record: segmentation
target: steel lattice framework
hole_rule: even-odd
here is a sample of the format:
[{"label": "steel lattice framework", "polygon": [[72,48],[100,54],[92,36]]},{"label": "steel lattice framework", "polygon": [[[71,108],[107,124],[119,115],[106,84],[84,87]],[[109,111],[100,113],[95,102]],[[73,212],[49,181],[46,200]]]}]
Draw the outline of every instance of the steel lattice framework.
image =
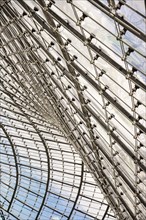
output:
[{"label": "steel lattice framework", "polygon": [[0,0],[0,127],[0,159],[1,165],[0,178],[0,219],[5,220],[68,220],[146,220],[146,215],[146,70],[146,20],[144,0],[51,0],[47,1],[41,0]]}]

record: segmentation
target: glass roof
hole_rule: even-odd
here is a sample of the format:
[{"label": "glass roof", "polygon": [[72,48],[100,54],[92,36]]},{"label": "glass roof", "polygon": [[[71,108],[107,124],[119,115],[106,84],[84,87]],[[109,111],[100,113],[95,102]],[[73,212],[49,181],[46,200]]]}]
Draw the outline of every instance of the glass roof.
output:
[{"label": "glass roof", "polygon": [[12,0],[6,1],[0,0],[0,7],[0,110],[0,160],[1,164],[0,203],[0,219],[5,220],[40,220],[107,220],[126,219],[144,220],[146,216],[146,101],[146,17],[144,0],[52,0],[48,1],[38,0],[20,0],[16,1]]}]

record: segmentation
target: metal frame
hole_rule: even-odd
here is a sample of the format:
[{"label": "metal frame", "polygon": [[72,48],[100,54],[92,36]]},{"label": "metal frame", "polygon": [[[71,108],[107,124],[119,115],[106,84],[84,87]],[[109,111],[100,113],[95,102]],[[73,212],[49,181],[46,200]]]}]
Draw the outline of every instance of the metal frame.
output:
[{"label": "metal frame", "polygon": [[[138,98],[136,94],[138,90],[144,95],[146,90],[145,79],[138,78],[136,74],[146,77],[146,73],[130,61],[133,52],[143,59],[146,55],[123,39],[128,31],[134,36],[145,42],[145,34],[125,18],[121,17],[117,11],[123,6],[129,8],[144,19],[144,15],[131,7],[124,1],[120,1],[117,6],[114,0],[109,2],[108,6],[102,1],[85,1],[96,9],[113,19],[117,32],[117,36],[100,24],[80,6],[74,1],[64,1],[65,6],[70,9],[71,16],[61,7],[57,1],[50,1],[47,6],[43,0],[33,1],[34,6],[23,0],[17,2],[9,1],[1,2],[1,48],[0,57],[1,79],[0,96],[2,113],[0,114],[1,132],[1,156],[1,161],[3,168],[1,173],[3,178],[1,184],[5,187],[2,193],[3,209],[7,219],[46,219],[50,218],[67,219],[133,219],[140,220],[146,218],[145,183],[146,172],[144,149],[144,143],[142,137],[146,134],[145,117],[138,112],[139,106],[145,108],[146,104],[143,100]],[[101,26],[107,34],[112,34],[120,45],[122,56],[107,45],[107,50],[97,46],[97,42],[106,47],[106,42],[100,41],[98,36],[92,34],[88,28],[89,21]],[[121,95],[115,94],[113,87],[115,86],[129,96],[130,104],[124,101]],[[113,73],[118,74],[129,87],[122,86],[117,82]],[[99,60],[113,69],[106,71],[101,68]],[[85,49],[84,55],[82,49],[77,47],[74,40]],[[89,65],[81,64],[84,58]],[[12,152],[8,153],[8,147],[12,146]],[[87,194],[90,190],[94,190],[91,196]],[[68,22],[62,17],[61,13],[67,18]],[[13,186],[13,177],[17,183]],[[14,157],[15,164],[11,163]],[[9,183],[4,183],[6,178]],[[127,160],[123,156],[127,154]],[[112,55],[107,54],[109,50]],[[114,214],[110,211],[112,207]],[[106,77],[110,81],[105,81]],[[86,25],[82,22],[87,21]],[[91,93],[94,92],[95,98]],[[69,35],[72,40],[68,39]],[[116,59],[123,63],[119,63]],[[27,183],[25,186],[23,181]]]}]

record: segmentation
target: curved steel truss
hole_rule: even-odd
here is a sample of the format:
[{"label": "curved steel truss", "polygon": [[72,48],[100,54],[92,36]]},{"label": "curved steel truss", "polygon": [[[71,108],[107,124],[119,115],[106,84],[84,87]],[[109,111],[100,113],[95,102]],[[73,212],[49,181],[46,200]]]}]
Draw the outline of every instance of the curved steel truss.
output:
[{"label": "curved steel truss", "polygon": [[0,203],[0,219],[41,220],[113,220],[117,219],[124,220],[146,220],[146,215],[146,92],[146,39],[146,21],[144,1],[108,0],[51,0],[47,1],[41,0],[0,0],[0,127],[0,160],[1,164]]}]

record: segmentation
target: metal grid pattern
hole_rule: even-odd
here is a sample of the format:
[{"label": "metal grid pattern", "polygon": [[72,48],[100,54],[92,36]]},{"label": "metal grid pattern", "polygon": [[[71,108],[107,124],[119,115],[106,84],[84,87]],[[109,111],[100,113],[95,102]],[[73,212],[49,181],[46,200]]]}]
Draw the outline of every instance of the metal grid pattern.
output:
[{"label": "metal grid pattern", "polygon": [[2,201],[2,208],[6,213],[7,219],[71,219],[75,220],[90,219],[116,219],[108,206],[113,209],[117,219],[128,219],[144,220],[146,216],[146,135],[146,92],[146,65],[145,61],[146,55],[146,34],[144,1],[140,0],[138,5],[136,1],[99,0],[77,1],[73,0],[49,1],[38,0],[30,1],[17,0],[19,1],[1,1],[1,46],[0,51],[1,73],[1,131],[2,179],[1,184],[3,188]]},{"label": "metal grid pattern", "polygon": [[56,129],[50,126],[41,118],[35,122],[36,118],[32,115],[30,119],[28,114],[22,112],[19,107],[11,101],[4,91],[1,95],[1,149],[1,161],[2,165],[1,174],[1,204],[5,215],[5,219],[44,219],[102,219],[104,215],[108,219],[114,219],[113,215],[102,193],[96,184],[91,175],[85,168],[82,161],[77,153],[71,145],[67,141],[65,137]]}]

